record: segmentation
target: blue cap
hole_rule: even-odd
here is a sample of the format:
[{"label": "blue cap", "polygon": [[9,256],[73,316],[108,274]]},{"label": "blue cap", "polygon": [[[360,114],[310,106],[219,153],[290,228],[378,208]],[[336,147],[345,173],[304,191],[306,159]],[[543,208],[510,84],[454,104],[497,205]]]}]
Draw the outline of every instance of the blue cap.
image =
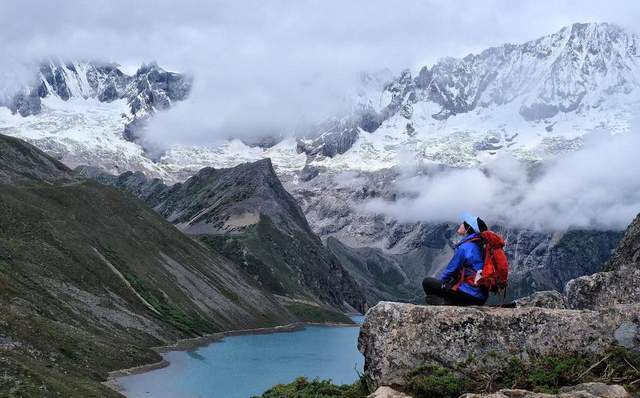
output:
[{"label": "blue cap", "polygon": [[461,215],[461,219],[473,228],[475,232],[480,232],[480,229],[478,225],[478,217],[471,214],[467,212],[463,212]]}]

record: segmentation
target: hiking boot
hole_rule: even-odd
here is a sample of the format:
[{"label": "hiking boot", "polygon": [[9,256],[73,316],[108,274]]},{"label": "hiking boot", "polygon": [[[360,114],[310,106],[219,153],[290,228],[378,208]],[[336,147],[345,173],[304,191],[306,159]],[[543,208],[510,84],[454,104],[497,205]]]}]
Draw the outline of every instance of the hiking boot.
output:
[{"label": "hiking boot", "polygon": [[441,306],[446,305],[445,299],[439,296],[435,295],[425,295],[425,304],[428,305]]}]

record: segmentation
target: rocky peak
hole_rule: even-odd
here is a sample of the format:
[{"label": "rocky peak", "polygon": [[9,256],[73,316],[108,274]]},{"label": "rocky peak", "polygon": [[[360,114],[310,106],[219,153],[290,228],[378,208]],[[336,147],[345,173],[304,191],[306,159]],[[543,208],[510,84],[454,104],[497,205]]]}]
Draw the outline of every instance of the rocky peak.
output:
[{"label": "rocky peak", "polygon": [[180,74],[166,71],[160,67],[154,62],[140,67],[133,78],[133,82],[127,90],[127,97],[133,114],[139,114],[141,111],[146,113],[169,108],[172,102],[185,100],[188,95],[191,88],[191,80]]},{"label": "rocky peak", "polygon": [[477,107],[487,107],[503,105],[519,98],[523,103],[521,111],[522,118],[534,120],[552,116],[559,112],[570,112],[591,105],[596,105],[604,96],[614,93],[624,93],[637,88],[637,81],[632,73],[637,73],[636,59],[640,54],[638,50],[638,37],[623,30],[615,25],[603,23],[569,25],[556,33],[519,45],[506,44],[500,47],[490,48],[476,55],[471,54],[461,59],[445,58],[430,68],[423,68],[418,77],[409,83],[404,73],[396,81],[403,89],[403,102],[432,101],[443,107],[433,118],[445,118],[456,114],[469,112]]},{"label": "rocky peak", "polygon": [[[509,106],[508,113],[518,112],[522,122],[536,123],[564,114],[572,113],[579,117],[600,109],[612,96],[625,95],[638,90],[640,82],[640,69],[638,65],[640,37],[612,24],[606,23],[576,23],[552,34],[520,44],[506,44],[460,58],[443,58],[431,66],[423,66],[415,78],[408,69],[403,71],[362,104],[371,104],[374,98],[384,98],[385,103],[378,109],[362,105],[350,120],[364,131],[373,132],[391,118],[390,125],[406,123],[409,136],[415,131],[415,125],[438,126],[437,122],[474,111],[495,111],[498,107]],[[319,145],[331,140],[343,141],[341,135],[328,134]],[[418,107],[427,114],[413,115]]]},{"label": "rocky peak", "polygon": [[190,77],[177,73],[165,71],[155,63],[143,64],[134,75],[128,75],[121,71],[117,64],[97,62],[49,60],[40,64],[38,70],[34,72],[34,84],[23,88],[5,105],[13,112],[25,116],[36,115],[42,111],[42,98],[55,97],[67,102],[73,98],[94,98],[101,102],[110,102],[120,99],[126,99],[130,110],[128,115],[124,133],[125,138],[132,140],[136,139],[135,131],[145,119],[157,111],[169,108],[173,102],[185,100],[191,90],[192,82]]},{"label": "rocky peak", "polygon": [[640,268],[640,213],[627,229],[626,233],[618,246],[605,266],[605,270],[618,270],[627,266],[631,266],[636,268]]},{"label": "rocky peak", "polygon": [[308,236],[315,236],[311,230],[302,211],[292,196],[285,190],[275,172],[270,159],[264,159],[251,163],[245,163],[229,169],[204,168],[184,183],[173,185],[167,198],[163,203],[156,205],[156,209],[171,221],[179,224],[186,232],[195,231],[202,233],[203,229],[213,228],[219,231],[241,230],[250,225],[256,224],[261,216],[267,216],[279,229],[288,234],[301,232]]}]

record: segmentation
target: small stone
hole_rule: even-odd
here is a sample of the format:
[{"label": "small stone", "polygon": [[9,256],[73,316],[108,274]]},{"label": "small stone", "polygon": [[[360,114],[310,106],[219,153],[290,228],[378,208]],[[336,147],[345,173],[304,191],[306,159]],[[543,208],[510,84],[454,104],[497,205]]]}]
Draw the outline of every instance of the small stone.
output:
[{"label": "small stone", "polygon": [[562,397],[581,397],[585,395],[580,395],[582,392],[590,394],[595,397],[608,398],[631,398],[631,396],[625,389],[625,388],[619,385],[609,385],[602,383],[595,382],[591,383],[585,383],[570,387],[562,387],[559,391]]},{"label": "small stone", "polygon": [[367,398],[412,398],[411,396],[395,390],[389,387],[384,386],[377,389],[374,393],[370,394]]},{"label": "small stone", "polygon": [[637,339],[638,333],[638,325],[630,322],[625,322],[620,325],[620,327],[614,331],[614,336],[618,344],[624,347],[629,349],[633,349],[638,343]]}]

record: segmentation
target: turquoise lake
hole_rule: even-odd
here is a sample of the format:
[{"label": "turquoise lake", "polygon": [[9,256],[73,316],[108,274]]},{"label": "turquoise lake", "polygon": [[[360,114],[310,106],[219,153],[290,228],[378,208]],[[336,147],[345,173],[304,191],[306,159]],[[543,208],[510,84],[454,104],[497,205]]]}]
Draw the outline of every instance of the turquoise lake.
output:
[{"label": "turquoise lake", "polygon": [[[162,354],[171,364],[167,367],[142,374],[119,378],[118,383],[122,388],[122,393],[131,398],[245,398],[260,394],[275,384],[292,382],[296,377],[330,379],[337,384],[349,384],[358,379],[358,372],[362,373],[364,359],[357,349],[358,327],[307,326],[304,330],[268,334],[231,336],[190,352],[178,351]],[[363,317],[353,317],[354,321],[361,323]]]}]

